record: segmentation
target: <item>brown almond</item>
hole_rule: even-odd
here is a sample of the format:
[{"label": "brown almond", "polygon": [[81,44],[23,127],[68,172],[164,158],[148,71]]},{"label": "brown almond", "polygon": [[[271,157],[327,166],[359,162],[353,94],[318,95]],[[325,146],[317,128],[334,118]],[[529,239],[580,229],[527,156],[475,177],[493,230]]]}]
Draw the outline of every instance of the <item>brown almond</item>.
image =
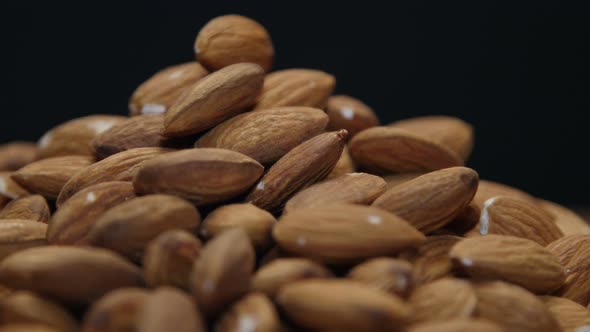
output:
[{"label": "brown almond", "polygon": [[47,223],[50,217],[51,211],[44,197],[39,195],[32,195],[30,196],[25,196],[14,200],[4,207],[0,212],[0,219],[18,219],[29,220]]},{"label": "brown almond", "polygon": [[133,183],[136,191],[141,194],[162,193],[176,195],[192,201],[198,205],[203,205],[220,202],[237,196],[245,192],[259,179],[263,172],[263,166],[254,160],[240,153],[228,150],[220,149],[199,148],[197,149],[189,149],[173,152],[145,163],[134,178]]},{"label": "brown almond", "polygon": [[341,154],[347,134],[345,130],[336,132],[329,132],[314,137],[295,147],[270,168],[248,195],[246,201],[266,210],[273,212],[278,211],[295,192],[323,179],[330,173]]},{"label": "brown almond", "polygon": [[398,174],[394,174],[386,175],[382,176],[387,185],[387,190],[404,183],[412,180],[420,176],[424,175],[424,173],[396,173]]},{"label": "brown almond", "polygon": [[143,270],[147,284],[152,287],[165,286],[175,286],[182,289],[189,290],[190,286],[189,280],[191,271],[194,263],[200,254],[202,246],[201,241],[192,234],[184,230],[174,229],[162,233],[149,243],[143,257]]},{"label": "brown almond", "polygon": [[316,259],[324,262],[337,263],[353,263],[361,259],[395,254],[405,249],[417,246],[424,241],[424,236],[404,220],[386,211],[372,207],[347,204],[298,209],[282,216],[273,230],[273,237],[281,249],[291,253]]},{"label": "brown almond", "polygon": [[113,289],[130,286],[141,286],[143,282],[141,271],[121,257],[107,250],[97,248],[64,246],[44,246],[46,247],[31,248],[12,254],[0,262],[0,282],[12,288],[32,291],[60,301],[83,304],[91,302]]},{"label": "brown almond", "polygon": [[473,201],[468,205],[450,222],[444,228],[456,234],[463,235],[468,232],[474,229],[478,225],[481,213],[479,208]]},{"label": "brown almond", "polygon": [[52,244],[88,244],[88,234],[98,217],[111,208],[136,196],[135,195],[132,184],[128,182],[118,181],[106,182],[90,186],[76,193],[69,199],[55,212],[50,221],[47,233],[47,239]]},{"label": "brown almond", "polygon": [[487,200],[496,196],[508,196],[524,200],[532,204],[536,204],[537,200],[532,196],[519,189],[500,183],[487,180],[481,180],[480,178],[478,189],[476,194],[473,200],[476,205],[482,210],[484,204]]},{"label": "brown almond", "polygon": [[45,133],[38,143],[39,153],[39,158],[45,158],[70,155],[81,155],[92,156],[93,152],[90,146],[90,143],[94,137],[107,130],[117,123],[126,119],[125,117],[112,115],[92,115],[71,120],[57,126]]},{"label": "brown almond", "polygon": [[304,106],[320,108],[324,107],[335,86],[336,81],[333,75],[317,70],[307,69],[287,69],[273,72],[265,76],[263,89],[255,109],[258,110],[284,106]]},{"label": "brown almond", "polygon": [[0,171],[15,171],[24,166],[36,160],[38,156],[37,145],[31,142],[27,142],[15,141],[16,142],[11,142],[0,145]]},{"label": "brown almond", "polygon": [[112,291],[96,301],[92,305],[85,314],[82,325],[81,332],[128,332],[135,331],[137,316],[148,298],[149,294],[146,290],[138,288],[121,288]]},{"label": "brown almond", "polygon": [[83,169],[91,165],[94,161],[92,157],[88,156],[63,156],[43,159],[32,163],[20,169],[12,174],[12,179],[30,192],[42,195],[48,199],[55,200],[64,186],[70,178]]},{"label": "brown almond", "polygon": [[228,229],[237,228],[243,229],[247,234],[255,248],[260,251],[267,249],[273,244],[271,233],[272,229],[276,223],[275,217],[270,213],[251,204],[229,204],[218,208],[208,214],[201,226],[200,234],[203,238],[208,239],[213,238]]},{"label": "brown almond", "polygon": [[411,308],[396,296],[383,292],[353,281],[321,279],[299,281],[288,284],[280,289],[277,298],[277,302],[288,318],[301,327],[317,330],[352,331],[401,331],[408,320],[412,312]]},{"label": "brown almond", "polygon": [[0,322],[3,324],[20,324],[27,323],[42,324],[54,328],[59,331],[66,332],[74,332],[78,331],[78,325],[74,317],[65,309],[58,304],[40,297],[32,293],[23,291],[17,291],[0,300]]},{"label": "brown almond", "polygon": [[416,285],[422,285],[430,282],[453,274],[453,265],[448,253],[454,245],[462,239],[460,237],[448,235],[437,235],[435,236],[428,236],[424,242],[417,248],[401,253],[400,258],[407,260],[413,264],[413,280]]},{"label": "brown almond", "polygon": [[179,332],[206,332],[203,320],[200,315],[196,306],[189,296],[179,290],[168,287],[158,288],[154,293],[149,295],[137,316],[135,332],[154,332],[169,331],[173,330]]},{"label": "brown almond", "polygon": [[417,322],[434,321],[446,321],[454,319],[473,317],[476,308],[477,300],[475,291],[469,282],[463,280],[451,278],[443,278],[421,286],[413,291],[408,301],[414,310],[413,321]]},{"label": "brown almond", "polygon": [[156,73],[140,85],[133,93],[129,101],[129,105],[130,115],[162,114],[189,88],[200,79],[206,76],[209,72],[200,64],[196,62],[190,62],[168,67],[161,70]]},{"label": "brown almond", "polygon": [[380,290],[405,298],[408,296],[413,286],[412,277],[412,265],[406,261],[394,258],[384,257],[368,260],[354,267],[348,272],[347,277],[351,279]]},{"label": "brown almond", "polygon": [[454,219],[472,200],[477,190],[479,177],[475,171],[469,168],[461,167],[454,167],[429,173],[392,188],[387,191],[373,202],[373,206],[379,207],[391,212],[406,220],[420,230],[426,233],[441,228]]},{"label": "brown almond", "polygon": [[564,332],[579,332],[581,327],[590,327],[590,311],[585,307],[575,302],[565,298],[550,296],[540,296],[539,298],[541,299],[550,312],[555,318]]},{"label": "brown almond", "polygon": [[321,133],[328,123],[328,118],[322,110],[308,107],[281,107],[242,114],[228,120],[215,127],[196,142],[195,147],[206,148],[221,148],[239,152],[248,156],[265,165],[274,163],[299,144]]},{"label": "brown almond", "polygon": [[554,290],[563,285],[565,280],[565,272],[556,255],[532,240],[502,235],[488,235],[483,237],[465,239],[456,244],[451,250],[449,254],[455,265],[473,278],[480,279],[502,280],[519,285],[535,293],[544,294]]},{"label": "brown almond", "polygon": [[349,138],[351,138],[359,132],[365,129],[379,125],[379,121],[373,110],[367,105],[358,99],[344,95],[338,95],[329,97],[326,107],[326,112],[330,119],[328,129],[333,130],[346,129],[349,133]]},{"label": "brown almond", "polygon": [[330,173],[326,178],[329,179],[337,177],[349,173],[354,173],[356,169],[351,157],[347,146],[344,146],[343,150],[336,164]]},{"label": "brown almond", "polygon": [[177,136],[184,136],[201,132],[211,128],[229,118],[245,110],[254,104],[256,99],[262,88],[264,71],[260,66],[252,63],[238,63],[223,68],[206,76],[198,81],[170,106],[165,115],[163,134],[168,137]]},{"label": "brown almond", "polygon": [[0,210],[4,208],[6,205],[12,201],[13,200],[9,198],[4,196],[0,195]]},{"label": "brown almond", "polygon": [[15,252],[21,251],[25,249],[39,246],[43,246],[47,244],[46,238],[47,226],[46,224],[40,222],[28,220],[0,220],[0,261],[9,255]]},{"label": "brown almond", "polygon": [[383,173],[428,172],[451,167],[464,165],[461,157],[445,146],[398,128],[380,126],[364,130],[353,137],[349,144],[350,151],[353,158],[359,165]]},{"label": "brown almond", "polygon": [[11,199],[15,199],[19,197],[26,196],[30,194],[27,190],[22,187],[12,179],[13,172],[8,172],[0,171],[0,196],[2,196]]},{"label": "brown almond", "polygon": [[209,241],[203,249],[193,268],[191,278],[191,286],[193,294],[198,303],[200,308],[206,315],[211,316],[219,313],[222,309],[248,292],[255,262],[255,252],[246,233],[240,228],[228,230]]},{"label": "brown almond", "polygon": [[545,247],[556,256],[566,272],[566,277],[564,285],[556,291],[557,295],[577,302],[585,306],[589,304],[590,300],[590,235],[569,235],[555,241]]},{"label": "brown almond", "polygon": [[501,327],[489,321],[482,319],[475,319],[470,318],[466,319],[456,319],[445,322],[427,322],[415,325],[408,329],[407,332],[430,332],[434,331],[439,332],[471,332],[475,331],[480,332],[506,332]]},{"label": "brown almond", "polygon": [[585,234],[590,234],[590,226],[588,222],[578,214],[567,208],[554,202],[552,202],[545,200],[537,200],[537,204],[544,210],[553,216],[553,221],[562,232],[564,235]]},{"label": "brown almond", "polygon": [[230,332],[244,330],[248,327],[248,331],[257,332],[279,332],[281,323],[277,312],[273,304],[265,295],[258,293],[252,293],[235,303],[219,320],[215,327],[215,332]]}]

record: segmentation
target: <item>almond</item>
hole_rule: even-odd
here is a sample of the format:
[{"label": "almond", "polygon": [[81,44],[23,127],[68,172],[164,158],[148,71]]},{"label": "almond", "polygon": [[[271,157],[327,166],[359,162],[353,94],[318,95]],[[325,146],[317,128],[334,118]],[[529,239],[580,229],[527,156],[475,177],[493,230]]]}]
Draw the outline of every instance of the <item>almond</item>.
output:
[{"label": "almond", "polygon": [[554,222],[564,235],[585,234],[590,234],[590,226],[586,220],[571,210],[554,202],[543,200],[537,200],[538,205],[554,217]]},{"label": "almond", "polygon": [[125,117],[112,115],[92,115],[71,120],[55,127],[45,133],[38,143],[39,153],[39,158],[45,158],[70,155],[81,155],[92,156],[93,154],[90,143],[97,135],[107,130],[117,123],[126,119]]},{"label": "almond", "polygon": [[14,200],[4,207],[0,212],[0,219],[19,219],[30,220],[47,223],[50,217],[51,212],[46,200],[41,195],[32,195],[30,196],[25,196]]},{"label": "almond", "polygon": [[273,237],[280,247],[290,253],[313,258],[326,262],[337,263],[352,263],[364,258],[395,254],[405,249],[417,246],[424,240],[424,236],[404,220],[383,210],[372,207],[347,204],[297,209],[283,216],[273,230]]},{"label": "almond", "polygon": [[369,168],[384,173],[398,172],[402,173],[413,172],[425,172],[463,165],[463,161],[461,157],[445,146],[413,134],[404,130],[392,127],[373,127],[360,132],[354,136],[349,144],[350,151],[353,158],[360,166]]},{"label": "almond", "polygon": [[585,307],[575,302],[565,298],[550,296],[541,296],[540,298],[551,313],[556,319],[564,332],[576,332],[580,331],[579,328],[590,328],[590,311]]},{"label": "almond", "polygon": [[0,282],[12,288],[32,291],[61,301],[73,303],[89,303],[113,289],[129,286],[139,286],[143,284],[143,279],[139,269],[126,261],[121,257],[107,250],[94,248],[46,246],[46,247],[31,248],[12,254],[0,262]]},{"label": "almond", "polygon": [[412,287],[412,265],[405,261],[399,259],[386,257],[381,257],[365,261],[351,269],[346,277],[372,287],[404,298],[408,296]]},{"label": "almond", "polygon": [[452,221],[445,226],[445,229],[455,233],[456,234],[463,235],[468,232],[474,229],[478,224],[480,219],[481,213],[480,208],[474,203],[472,202],[464,208]]},{"label": "almond", "polygon": [[215,315],[232,302],[248,292],[255,262],[255,253],[246,233],[241,229],[231,229],[224,232],[207,243],[193,268],[191,279],[192,291],[202,311],[209,316]]},{"label": "almond", "polygon": [[169,331],[173,330],[179,332],[201,332],[206,331],[204,325],[203,319],[201,318],[197,308],[189,296],[182,292],[173,288],[165,287],[158,289],[148,297],[136,318],[136,332],[154,332]]},{"label": "almond", "polygon": [[267,165],[274,163],[299,144],[321,133],[327,125],[328,119],[322,110],[306,107],[282,107],[255,112],[251,112],[239,115],[220,124],[203,136],[194,145],[201,148],[221,148],[240,152],[256,160],[262,164]]},{"label": "almond", "polygon": [[404,183],[412,180],[420,176],[424,175],[424,173],[400,173],[396,174],[386,175],[382,176],[382,177],[386,183],[387,187],[387,190]]},{"label": "almond", "polygon": [[556,256],[561,264],[565,268],[566,274],[565,284],[555,293],[559,296],[575,301],[585,306],[589,304],[590,300],[590,235],[569,235],[553,242],[546,247],[551,252]]},{"label": "almond", "polygon": [[77,192],[88,187],[99,183],[111,181],[131,181],[142,165],[146,161],[174,150],[152,147],[132,149],[118,153],[89,166],[74,175],[63,187],[57,199],[56,205],[60,207],[63,203]]},{"label": "almond", "polygon": [[411,315],[411,308],[396,296],[372,288],[353,281],[316,279],[299,281],[288,284],[281,288],[277,297],[277,302],[288,318],[299,326],[315,330],[356,331],[401,331]]},{"label": "almond", "polygon": [[137,288],[121,288],[112,291],[107,294],[93,303],[86,313],[82,325],[82,332],[120,332],[135,331],[136,320],[138,314],[143,307],[150,294],[146,290]]},{"label": "almond", "polygon": [[63,156],[44,159],[34,162],[20,169],[12,174],[12,179],[30,192],[42,195],[48,199],[55,200],[64,186],[70,178],[83,169],[91,165],[94,161],[92,157],[88,156]]},{"label": "almond", "polygon": [[82,190],[75,194],[59,208],[51,218],[47,232],[47,239],[52,244],[87,244],[89,232],[99,216],[109,209],[129,199],[136,197],[132,186],[129,182],[115,181],[96,184]]},{"label": "almond", "polygon": [[413,264],[413,281],[418,285],[422,285],[441,278],[452,275],[453,269],[452,262],[449,256],[449,252],[454,245],[462,239],[460,237],[448,235],[439,235],[435,236],[428,236],[420,246],[415,249],[406,251],[401,254],[400,258],[407,260]]},{"label": "almond", "polygon": [[356,169],[351,157],[347,146],[344,146],[343,150],[336,164],[330,173],[326,178],[329,179],[337,177],[349,173],[354,173]]},{"label": "almond", "polygon": [[335,96],[332,96],[327,100],[326,111],[330,119],[328,129],[331,130],[345,129],[348,131],[351,138],[359,132],[365,129],[379,125],[379,121],[373,110],[367,105],[358,99],[344,95],[339,95]]},{"label": "almond", "polygon": [[449,254],[452,259],[453,263],[473,278],[482,279],[497,279],[513,283],[524,287],[533,292],[541,294],[555,290],[564,284],[565,278],[565,272],[557,257],[548,250],[532,240],[502,235],[489,235],[477,238],[468,238],[461,241],[452,248]]},{"label": "almond", "polygon": [[484,204],[487,200],[496,196],[508,196],[521,199],[533,204],[536,204],[537,200],[532,196],[526,193],[519,189],[500,183],[487,180],[480,180],[477,192],[473,200],[476,205],[482,210]]},{"label": "almond", "polygon": [[452,220],[470,203],[476,192],[479,178],[477,173],[471,169],[463,167],[454,167],[429,173],[390,189],[373,202],[373,206],[379,207],[391,212],[406,220],[420,230],[427,233],[443,227]]},{"label": "almond", "polygon": [[411,295],[408,301],[414,310],[414,315],[412,319],[417,322],[432,321],[444,321],[461,318],[467,318],[473,316],[476,308],[477,300],[475,291],[469,282],[463,280],[450,278],[443,278],[417,288]]},{"label": "almond", "polygon": [[0,261],[10,254],[29,248],[46,245],[47,243],[45,236],[47,229],[47,224],[29,220],[0,220]]},{"label": "almond", "polygon": [[274,50],[271,39],[266,29],[259,23],[249,18],[238,15],[225,15],[214,18],[210,21],[200,30],[195,42],[195,53],[198,60],[204,65],[212,70],[217,70],[236,63],[245,62],[249,62],[258,64],[266,71],[270,70],[273,60],[274,54]]},{"label": "almond", "polygon": [[234,151],[219,149],[188,149],[171,153],[143,164],[133,181],[135,189],[138,193],[144,194],[153,193],[162,193],[176,195],[192,201],[198,205],[203,205],[220,202],[238,196],[250,188],[259,178],[263,172],[263,166],[249,157]]},{"label": "almond", "polygon": [[218,208],[210,213],[206,218],[201,226],[200,233],[203,238],[209,239],[214,237],[228,229],[237,228],[243,229],[247,234],[255,248],[261,251],[269,248],[272,244],[271,230],[276,223],[276,219],[270,213],[251,204],[229,204]]},{"label": "almond", "polygon": [[67,332],[74,332],[78,331],[78,325],[74,317],[71,316],[69,312],[56,303],[42,298],[30,292],[15,292],[10,295],[0,300],[0,320],[1,324],[31,323],[46,325],[60,331]]},{"label": "almond", "polygon": [[497,325],[489,321],[481,319],[457,319],[444,322],[427,322],[415,325],[408,329],[407,332],[430,332],[434,331],[439,332],[471,332],[475,331],[480,332],[504,332],[504,330]]},{"label": "almond", "polygon": [[336,81],[333,75],[317,70],[307,69],[288,69],[272,72],[265,77],[263,89],[255,109],[259,110],[283,106],[304,106],[320,108],[324,107],[335,86]]},{"label": "almond", "polygon": [[131,199],[111,208],[100,216],[93,225],[87,237],[90,245],[102,247],[112,250],[134,261],[140,261],[149,242],[165,231],[173,229],[183,229],[194,233],[198,228],[201,218],[199,213],[194,206],[187,201],[175,196],[165,195],[148,195]]},{"label": "almond", "polygon": [[216,325],[215,332],[230,332],[244,330],[248,327],[248,331],[257,332],[274,332],[279,331],[281,323],[277,312],[273,304],[265,295],[257,293],[252,293],[235,303],[220,319]]},{"label": "almond", "polygon": [[129,104],[130,115],[162,114],[189,88],[196,82],[210,73],[203,66],[196,62],[189,62],[168,67],[159,71],[139,86],[133,93],[130,99]]},{"label": "almond", "polygon": [[168,136],[184,136],[201,132],[211,128],[229,118],[245,110],[254,104],[256,99],[262,88],[264,72],[260,66],[250,63],[238,63],[226,67],[206,76],[197,82],[172,104],[165,114],[163,135]]},{"label": "almond", "polygon": [[321,206],[329,204],[349,203],[356,204],[367,205],[371,203],[385,191],[386,185],[383,179],[377,176],[364,173],[351,173],[315,184],[305,189],[300,191],[289,200],[285,206],[284,212],[291,211],[295,209]]},{"label": "almond", "polygon": [[0,145],[0,171],[14,171],[36,160],[38,156],[37,146],[36,143],[16,141]]},{"label": "almond", "polygon": [[544,246],[562,237],[563,234],[553,221],[550,215],[536,206],[531,204],[526,201],[508,196],[497,196],[487,200],[484,204],[479,224],[479,230],[481,235],[493,234],[508,235],[530,239]]},{"label": "almond", "polygon": [[341,154],[347,133],[343,130],[336,132],[330,132],[319,135],[301,144],[290,151],[272,166],[247,196],[246,201],[271,212],[277,212],[295,192],[323,179],[330,173]]},{"label": "almond", "polygon": [[12,179],[13,172],[8,172],[0,171],[0,196],[2,196],[11,199],[11,200],[20,197],[29,195],[28,191],[22,187]]}]

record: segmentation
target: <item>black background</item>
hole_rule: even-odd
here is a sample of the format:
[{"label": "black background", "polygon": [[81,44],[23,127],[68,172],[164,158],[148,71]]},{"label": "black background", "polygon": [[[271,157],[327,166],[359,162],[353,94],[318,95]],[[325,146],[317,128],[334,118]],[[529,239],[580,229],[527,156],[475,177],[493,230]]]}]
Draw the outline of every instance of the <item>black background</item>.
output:
[{"label": "black background", "polygon": [[222,14],[235,13],[252,17],[266,26],[272,36],[276,52],[275,69],[294,67],[317,68],[334,74],[338,80],[336,92],[358,97],[374,108],[384,123],[413,116],[431,114],[451,114],[467,120],[476,127],[476,147],[469,164],[480,172],[481,177],[511,184],[543,197],[571,205],[590,205],[590,163],[587,148],[589,69],[590,54],[587,41],[590,31],[590,13],[582,1],[469,1],[368,1],[334,2],[318,1],[238,1],[126,2],[91,4],[83,0],[74,4],[44,2],[3,5],[1,52],[3,86],[1,96],[3,120],[0,129],[0,142],[16,139],[36,140],[50,127],[72,118],[94,113],[126,114],[128,98],[138,84],[163,67],[193,59],[193,42],[198,31],[209,19]]}]

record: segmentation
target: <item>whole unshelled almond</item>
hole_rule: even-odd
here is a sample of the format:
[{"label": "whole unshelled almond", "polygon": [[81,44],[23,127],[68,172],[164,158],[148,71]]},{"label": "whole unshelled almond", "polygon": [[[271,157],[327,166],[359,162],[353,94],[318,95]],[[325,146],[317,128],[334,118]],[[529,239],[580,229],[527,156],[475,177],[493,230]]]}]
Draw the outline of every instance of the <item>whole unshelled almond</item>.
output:
[{"label": "whole unshelled almond", "polygon": [[557,295],[577,302],[585,306],[589,304],[590,300],[590,235],[569,235],[555,241],[545,247],[556,256],[566,272],[566,277],[564,285],[556,292]]},{"label": "whole unshelled almond", "polygon": [[236,228],[242,228],[247,234],[255,248],[261,251],[269,248],[272,244],[272,238],[271,233],[272,229],[276,223],[275,217],[270,213],[251,204],[229,204],[218,208],[207,215],[201,226],[200,233],[203,238],[208,239],[213,238],[227,229]]},{"label": "whole unshelled almond", "polygon": [[40,222],[28,220],[0,220],[0,261],[10,254],[29,248],[47,245],[46,237],[47,225]]},{"label": "whole unshelled almond", "polygon": [[246,201],[272,212],[280,210],[289,198],[299,190],[325,178],[332,170],[342,152],[347,134],[345,130],[330,132],[319,135],[308,140],[294,148],[273,165],[246,197]]},{"label": "whole unshelled almond", "polygon": [[12,179],[13,172],[4,171],[0,171],[0,196],[8,198],[12,200],[23,196],[29,195],[29,193],[26,189],[22,187]]},{"label": "whole unshelled almond", "polygon": [[304,106],[320,108],[324,107],[335,86],[335,80],[334,76],[318,70],[304,69],[287,69],[276,71],[265,76],[262,93],[259,98],[255,109],[259,110],[283,106]]},{"label": "whole unshelled almond", "polygon": [[362,130],[379,125],[379,120],[371,108],[360,100],[346,95],[339,95],[335,96],[332,96],[327,100],[326,111],[330,119],[328,129],[331,130],[345,129],[349,132],[350,138],[352,137]]},{"label": "whole unshelled almond", "polygon": [[188,295],[181,291],[170,287],[162,287],[150,294],[137,315],[135,332],[159,332],[164,331],[191,332],[205,332],[204,323],[197,308],[194,303]]},{"label": "whole unshelled almond", "polygon": [[285,213],[294,209],[305,208],[334,204],[348,203],[353,204],[367,205],[371,203],[385,191],[386,187],[385,181],[380,177],[364,173],[350,173],[312,185],[294,195],[286,204],[284,210]]},{"label": "whole unshelled almond", "polygon": [[297,209],[281,217],[278,224],[273,228],[273,236],[278,245],[285,251],[299,255],[317,259],[321,261],[335,263],[352,263],[361,259],[393,254],[397,253],[404,249],[416,247],[424,240],[424,236],[404,220],[386,211],[372,207],[348,204],[321,207]]},{"label": "whole unshelled almond", "polygon": [[555,255],[537,243],[531,240],[511,236],[497,235],[489,235],[481,237],[465,239],[456,244],[451,250],[449,254],[455,265],[474,278],[481,279],[497,279],[513,283],[526,288],[535,293],[545,294],[558,288],[563,285],[566,277],[564,269]]},{"label": "whole unshelled almond", "polygon": [[31,142],[26,142],[16,141],[0,145],[0,171],[14,171],[36,160],[38,156],[37,145]]},{"label": "whole unshelled almond", "polygon": [[51,212],[46,200],[41,195],[32,195],[30,196],[25,196],[14,200],[5,206],[0,212],[0,219],[18,219],[29,220],[47,223],[50,217]]},{"label": "whole unshelled almond", "polygon": [[590,311],[585,307],[575,302],[565,298],[550,296],[541,296],[540,298],[548,309],[558,322],[564,332],[575,332],[584,331],[584,326],[586,329],[590,328]]},{"label": "whole unshelled almond", "polygon": [[387,173],[427,172],[455,166],[463,166],[463,161],[461,157],[445,146],[399,128],[378,126],[363,130],[353,137],[349,144],[350,151],[353,158],[359,165],[380,172]]},{"label": "whole unshelled almond", "polygon": [[92,185],[104,182],[113,181],[131,181],[144,162],[174,150],[155,147],[146,147],[127,150],[113,155],[89,166],[80,171],[70,178],[70,179],[63,187],[56,201],[57,206],[60,207],[63,203],[77,192]]},{"label": "whole unshelled almond", "polygon": [[554,217],[554,222],[564,235],[585,234],[590,234],[590,224],[583,218],[571,210],[559,204],[545,200],[537,200],[537,204]]},{"label": "whole unshelled almond", "polygon": [[96,220],[88,234],[87,238],[90,245],[107,248],[135,261],[140,261],[149,242],[165,231],[173,229],[182,229],[192,232],[196,232],[201,220],[200,214],[192,204],[185,200],[175,196],[167,195],[148,195],[140,197],[133,198],[109,209]]},{"label": "whole unshelled almond", "polygon": [[427,322],[415,325],[409,328],[407,332],[462,332],[506,332],[501,327],[487,320],[481,319],[473,319],[469,318],[467,319],[457,319],[444,322]]},{"label": "whole unshelled almond", "polygon": [[423,232],[431,232],[444,226],[460,213],[471,201],[477,191],[479,176],[473,169],[462,167],[454,167],[429,173],[392,188],[387,191],[373,202],[373,206],[385,209],[403,218]]},{"label": "whole unshelled almond", "polygon": [[132,184],[128,182],[118,181],[111,181],[97,184],[84,189],[76,193],[69,199],[55,212],[50,221],[47,233],[47,239],[52,244],[88,244],[88,233],[96,221],[99,216],[109,209],[135,196]]},{"label": "whole unshelled almond", "polygon": [[163,134],[167,136],[184,136],[201,132],[211,128],[229,118],[245,110],[254,104],[256,99],[262,88],[264,72],[260,66],[250,63],[238,63],[226,67],[206,76],[197,82],[172,104],[165,114]]},{"label": "whole unshelled almond", "polygon": [[276,301],[283,310],[287,317],[302,327],[317,330],[352,331],[401,331],[411,315],[411,308],[396,296],[383,292],[353,281],[321,279],[299,281],[288,284],[280,289]]},{"label": "whole unshelled almond", "polygon": [[277,312],[273,304],[265,295],[258,293],[251,293],[234,304],[219,320],[215,328],[215,332],[231,332],[243,330],[244,326],[248,326],[250,332],[279,332],[281,323]]},{"label": "whole unshelled almond", "polygon": [[347,146],[344,146],[343,150],[336,164],[330,173],[326,178],[329,179],[337,177],[349,173],[354,173],[356,169],[351,157]]},{"label": "whole unshelled almond", "polygon": [[44,159],[31,163],[15,172],[11,176],[13,180],[32,193],[40,194],[48,199],[55,200],[64,186],[70,178],[83,169],[91,165],[94,161],[92,157],[88,156],[64,156]]},{"label": "whole unshelled almond", "polygon": [[394,258],[385,257],[381,257],[365,261],[351,269],[346,277],[369,286],[394,294],[403,298],[408,296],[413,286],[412,277],[412,265],[406,261]]},{"label": "whole unshelled almond", "polygon": [[42,324],[54,328],[59,331],[66,332],[74,332],[78,331],[78,325],[74,317],[65,309],[58,304],[38,296],[32,293],[23,291],[17,291],[0,300],[0,321],[3,324],[18,324],[29,323]]},{"label": "whole unshelled almond", "polygon": [[479,230],[481,235],[493,234],[508,235],[530,239],[544,246],[564,236],[549,214],[526,201],[508,196],[496,196],[486,201],[481,212],[479,224]]},{"label": "whole unshelled almond", "polygon": [[86,247],[46,246],[23,250],[9,256],[0,263],[0,282],[12,288],[27,290],[44,295],[57,300],[71,303],[84,304],[91,302],[113,289],[129,286],[141,286],[143,282],[141,271],[121,257],[109,251],[103,249]]},{"label": "whole unshelled almond", "polygon": [[83,320],[81,332],[126,332],[135,331],[137,316],[148,298],[149,294],[147,290],[138,288],[120,288],[110,292],[93,303],[86,313]]},{"label": "whole unshelled almond", "polygon": [[386,175],[382,176],[387,185],[388,190],[394,187],[404,183],[412,180],[420,176],[424,175],[424,173],[396,173],[398,174],[394,174]]},{"label": "whole unshelled almond", "polygon": [[136,191],[141,194],[156,193],[162,193],[176,195],[192,201],[198,205],[204,205],[223,201],[237,196],[245,192],[259,179],[263,172],[263,166],[251,158],[237,152],[222,149],[202,148],[188,149],[170,153],[160,158],[155,158],[143,164],[133,181],[134,186]]},{"label": "whole unshelled almond", "polygon": [[161,70],[156,73],[138,87],[133,93],[129,101],[129,105],[130,115],[162,114],[191,86],[200,79],[206,76],[209,72],[200,64],[196,62],[190,62],[168,67]]},{"label": "whole unshelled almond", "polygon": [[473,316],[476,308],[477,300],[475,291],[469,282],[463,280],[451,278],[443,278],[421,286],[413,291],[408,301],[414,310],[414,314],[411,319],[416,322],[433,321],[444,321],[461,318],[467,318]]},{"label": "whole unshelled almond", "polygon": [[526,193],[519,189],[500,183],[487,180],[480,180],[477,192],[473,200],[474,203],[481,209],[483,209],[483,205],[487,200],[496,196],[507,196],[516,198],[527,201],[532,204],[536,204],[537,200],[532,196]]},{"label": "whole unshelled almond", "polygon": [[202,148],[221,148],[240,152],[252,158],[265,165],[274,163],[299,144],[321,133],[327,125],[328,119],[323,110],[306,107],[281,107],[242,114],[228,120],[215,127],[196,142],[195,146]]},{"label": "whole unshelled almond", "polygon": [[214,18],[210,21],[200,30],[195,42],[194,49],[198,61],[212,70],[217,70],[232,64],[243,62],[248,62],[255,63],[261,66],[265,71],[269,71],[272,65],[274,56],[274,50],[271,39],[266,29],[259,23],[249,18],[238,15],[225,15]]},{"label": "whole unshelled almond", "polygon": [[117,123],[126,119],[125,117],[112,115],[92,115],[71,120],[55,127],[45,133],[38,143],[40,158],[45,158],[69,155],[83,155],[92,156],[93,152],[90,146],[90,142],[99,134],[105,131]]}]

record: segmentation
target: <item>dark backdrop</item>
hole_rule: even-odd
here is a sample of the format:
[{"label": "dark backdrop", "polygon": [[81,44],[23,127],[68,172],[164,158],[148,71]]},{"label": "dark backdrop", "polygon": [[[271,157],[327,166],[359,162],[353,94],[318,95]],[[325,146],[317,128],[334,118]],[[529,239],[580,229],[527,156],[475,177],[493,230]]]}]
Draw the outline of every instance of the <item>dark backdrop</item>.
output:
[{"label": "dark backdrop", "polygon": [[258,2],[238,1],[128,2],[96,5],[86,1],[70,4],[49,2],[3,5],[1,51],[3,87],[0,141],[23,139],[36,140],[50,127],[71,118],[94,113],[126,113],[128,98],[136,86],[160,68],[193,59],[193,40],[200,27],[215,15],[237,13],[253,17],[267,27],[272,36],[276,50],[275,68],[301,67],[318,68],[334,74],[338,80],[336,92],[358,97],[373,107],[384,122],[425,114],[452,114],[470,122],[476,127],[476,146],[469,165],[477,169],[483,178],[498,180],[520,187],[534,194],[572,205],[590,204],[590,166],[587,147],[589,69],[590,54],[587,41],[590,31],[590,13],[581,1],[468,1],[344,1],[334,2],[315,0]]}]

